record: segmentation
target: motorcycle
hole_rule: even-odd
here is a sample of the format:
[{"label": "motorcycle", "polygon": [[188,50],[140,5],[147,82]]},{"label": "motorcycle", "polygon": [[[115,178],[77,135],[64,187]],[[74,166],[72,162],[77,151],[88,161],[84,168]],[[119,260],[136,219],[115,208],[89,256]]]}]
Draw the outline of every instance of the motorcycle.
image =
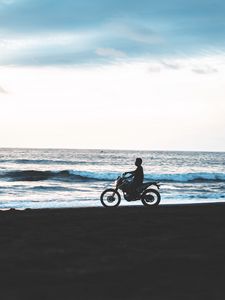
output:
[{"label": "motorcycle", "polygon": [[121,196],[118,190],[121,190],[123,194],[124,199],[129,202],[134,201],[141,200],[144,206],[149,207],[156,206],[160,203],[161,197],[159,192],[160,184],[157,182],[145,182],[133,192],[130,187],[132,183],[132,175],[127,176],[127,173],[124,173],[120,176],[119,176],[115,182],[115,188],[110,188],[103,191],[100,197],[101,204],[105,207],[118,207],[121,201]]}]

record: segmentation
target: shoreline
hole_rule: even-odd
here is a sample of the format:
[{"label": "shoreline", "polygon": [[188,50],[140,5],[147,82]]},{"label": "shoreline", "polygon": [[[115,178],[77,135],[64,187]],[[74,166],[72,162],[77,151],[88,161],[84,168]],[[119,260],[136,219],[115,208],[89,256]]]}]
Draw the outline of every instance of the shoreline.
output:
[{"label": "shoreline", "polygon": [[33,209],[0,211],[0,258],[1,290],[2,299],[127,299],[224,299],[225,291],[224,281],[225,275],[225,203],[216,203],[214,204],[180,205],[162,205],[158,207],[149,209],[141,206],[124,206],[114,209],[108,209],[101,207],[79,208]]},{"label": "shoreline", "polygon": [[[12,211],[22,211],[20,212],[29,211],[41,211],[48,210],[46,211],[53,210],[66,210],[87,209],[95,209],[102,208],[110,210],[112,209],[131,208],[139,208],[144,207],[141,201],[130,201],[121,200],[124,202],[119,205],[119,207],[113,208],[106,208],[100,203],[100,200],[97,200],[91,203],[85,205],[83,204],[79,206],[79,205],[70,206],[40,207],[16,207],[18,208],[12,207],[0,208],[0,213],[2,213]],[[200,206],[211,206],[220,205],[224,206],[225,204],[225,200],[217,200],[219,199],[207,200],[209,199],[204,200],[200,199],[202,200],[198,200],[195,202],[191,202],[190,200],[186,200],[185,202],[174,200],[166,201],[166,203],[160,202],[160,204],[156,207],[151,208],[151,207],[148,209],[156,209],[160,207],[179,207]]]}]

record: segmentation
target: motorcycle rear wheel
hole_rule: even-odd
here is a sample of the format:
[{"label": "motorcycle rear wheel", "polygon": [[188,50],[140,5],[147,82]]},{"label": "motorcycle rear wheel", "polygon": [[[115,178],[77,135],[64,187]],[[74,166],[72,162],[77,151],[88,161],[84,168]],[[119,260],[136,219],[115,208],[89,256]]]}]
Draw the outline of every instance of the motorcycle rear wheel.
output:
[{"label": "motorcycle rear wheel", "polygon": [[100,199],[100,200],[103,206],[109,208],[118,207],[121,201],[121,197],[119,193],[119,192],[114,189],[107,189],[101,194]]},{"label": "motorcycle rear wheel", "polygon": [[141,198],[141,200],[144,206],[149,207],[156,206],[160,203],[161,197],[159,192],[153,189],[146,189]]}]

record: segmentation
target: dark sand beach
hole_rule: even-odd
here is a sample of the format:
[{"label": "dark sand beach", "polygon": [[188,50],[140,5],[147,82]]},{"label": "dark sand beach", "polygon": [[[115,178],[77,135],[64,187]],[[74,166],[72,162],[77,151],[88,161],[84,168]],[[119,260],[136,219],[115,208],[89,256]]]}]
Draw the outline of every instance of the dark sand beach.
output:
[{"label": "dark sand beach", "polygon": [[122,207],[115,209],[96,208],[37,210],[16,211],[12,210],[0,213],[0,269],[1,299],[131,299],[225,299],[225,204],[216,204],[210,205],[161,206],[155,209],[149,209],[142,207]]}]

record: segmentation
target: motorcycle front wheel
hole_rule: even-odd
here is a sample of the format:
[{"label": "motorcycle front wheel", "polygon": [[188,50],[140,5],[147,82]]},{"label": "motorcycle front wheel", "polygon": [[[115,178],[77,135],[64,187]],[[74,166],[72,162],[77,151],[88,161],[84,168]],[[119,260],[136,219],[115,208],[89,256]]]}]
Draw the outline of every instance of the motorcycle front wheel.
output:
[{"label": "motorcycle front wheel", "polygon": [[159,192],[153,189],[147,189],[143,194],[141,198],[142,203],[147,207],[153,206],[157,206],[160,203],[161,197]]},{"label": "motorcycle front wheel", "polygon": [[119,192],[114,189],[107,189],[101,194],[100,199],[101,202],[104,207],[115,207],[119,206],[119,205],[121,201],[121,197],[119,193]]}]

